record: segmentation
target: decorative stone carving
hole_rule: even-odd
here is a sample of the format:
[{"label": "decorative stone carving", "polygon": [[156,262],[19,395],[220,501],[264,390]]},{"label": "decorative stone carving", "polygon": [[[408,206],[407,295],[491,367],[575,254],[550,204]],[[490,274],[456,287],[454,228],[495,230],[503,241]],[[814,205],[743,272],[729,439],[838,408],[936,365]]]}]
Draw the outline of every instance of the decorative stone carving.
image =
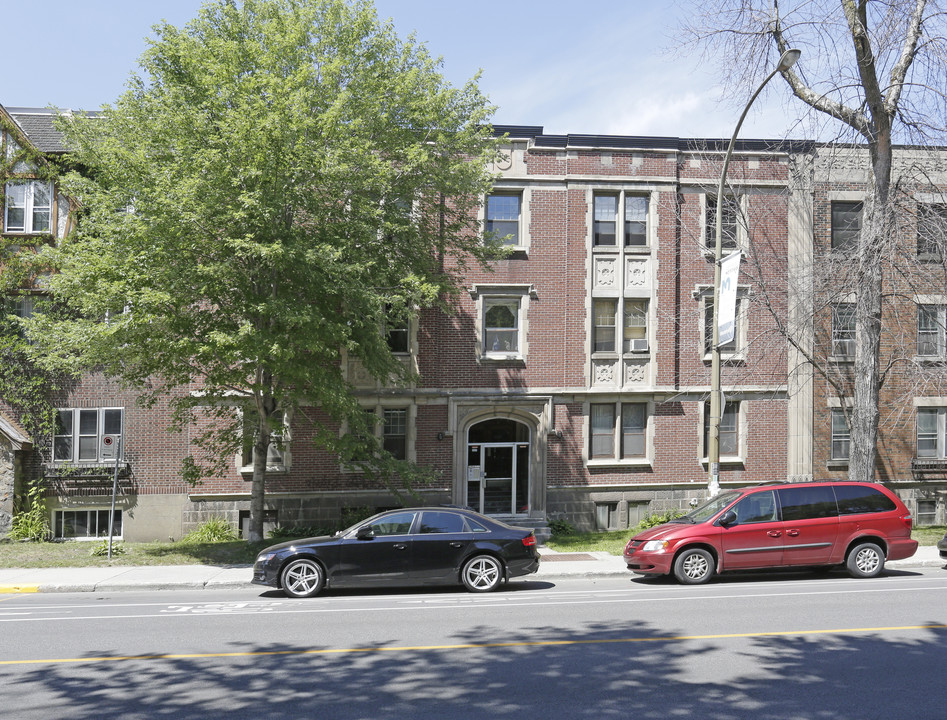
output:
[{"label": "decorative stone carving", "polygon": [[615,370],[613,362],[595,362],[593,365],[593,384],[598,385],[615,385]]},{"label": "decorative stone carving", "polygon": [[597,287],[614,287],[617,281],[616,262],[614,258],[596,258],[596,278],[595,282]]},{"label": "decorative stone carving", "polygon": [[649,286],[649,275],[648,262],[643,260],[628,258],[626,268],[626,285],[629,287],[640,288]]},{"label": "decorative stone carving", "polygon": [[634,385],[648,384],[648,373],[649,365],[644,362],[634,362],[626,364],[625,371],[625,384]]}]

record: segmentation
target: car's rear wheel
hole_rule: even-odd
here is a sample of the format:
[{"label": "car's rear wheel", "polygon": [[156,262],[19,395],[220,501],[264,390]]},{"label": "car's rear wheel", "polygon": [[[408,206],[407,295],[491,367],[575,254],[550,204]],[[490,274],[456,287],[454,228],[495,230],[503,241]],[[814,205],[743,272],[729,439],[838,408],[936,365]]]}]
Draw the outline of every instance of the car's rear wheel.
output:
[{"label": "car's rear wheel", "polygon": [[319,563],[311,559],[301,558],[292,561],[286,565],[281,574],[281,585],[285,594],[293,598],[305,598],[312,597],[319,593],[324,586],[325,576]]},{"label": "car's rear wheel", "polygon": [[711,553],[701,548],[693,548],[682,551],[675,560],[673,571],[679,582],[686,584],[700,584],[708,582],[715,574],[714,560]]},{"label": "car's rear wheel", "polygon": [[500,584],[503,578],[503,567],[497,559],[489,555],[479,555],[472,558],[465,563],[461,572],[461,580],[467,591],[480,593],[494,591]]},{"label": "car's rear wheel", "polygon": [[879,575],[884,568],[885,556],[881,548],[876,543],[863,543],[856,546],[849,552],[846,562],[846,566],[850,575],[857,578],[870,578]]}]

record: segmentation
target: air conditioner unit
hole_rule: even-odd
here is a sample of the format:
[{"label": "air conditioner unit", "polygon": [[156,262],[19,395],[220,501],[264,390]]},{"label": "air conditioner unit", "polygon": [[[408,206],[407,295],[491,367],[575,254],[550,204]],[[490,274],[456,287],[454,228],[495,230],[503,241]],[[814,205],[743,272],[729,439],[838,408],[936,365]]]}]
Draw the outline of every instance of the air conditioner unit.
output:
[{"label": "air conditioner unit", "polygon": [[649,350],[649,341],[646,339],[631,339],[631,351],[639,351],[643,352]]}]

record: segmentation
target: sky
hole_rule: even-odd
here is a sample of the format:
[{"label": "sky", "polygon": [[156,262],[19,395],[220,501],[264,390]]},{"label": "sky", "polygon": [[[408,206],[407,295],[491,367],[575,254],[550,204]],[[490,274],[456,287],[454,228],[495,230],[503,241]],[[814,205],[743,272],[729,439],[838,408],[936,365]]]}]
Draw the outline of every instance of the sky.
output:
[{"label": "sky", "polygon": [[[673,51],[677,19],[689,3],[679,0],[478,0],[374,0],[380,18],[390,18],[401,38],[413,32],[433,56],[443,58],[442,72],[452,84],[461,85],[481,70],[480,88],[498,108],[493,118],[494,124],[543,126],[547,134],[626,135],[729,138],[742,108],[720,103],[712,68],[701,63],[699,57]],[[202,0],[162,0],[159,4],[135,0],[43,0],[40,23],[34,5],[18,0],[1,0],[5,70],[0,77],[0,104],[9,107],[55,107],[92,110],[113,102],[122,92],[158,21],[183,26],[197,14]],[[754,105],[741,130],[740,138],[783,138],[790,130],[786,89],[777,77]]]}]

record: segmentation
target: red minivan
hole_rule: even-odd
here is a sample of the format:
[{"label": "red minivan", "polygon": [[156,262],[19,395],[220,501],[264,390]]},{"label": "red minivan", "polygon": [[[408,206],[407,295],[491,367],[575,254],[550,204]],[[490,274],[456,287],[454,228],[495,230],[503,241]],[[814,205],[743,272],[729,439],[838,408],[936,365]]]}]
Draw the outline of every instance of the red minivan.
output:
[{"label": "red minivan", "polygon": [[765,485],[724,491],[685,515],[636,535],[627,544],[623,554],[629,570],[641,574],[673,574],[683,584],[705,583],[717,573],[725,571],[791,567],[844,565],[852,576],[860,578],[874,577],[882,572],[885,561],[912,557],[919,543],[911,538],[912,516],[896,495],[880,484],[852,482],[819,482]]}]

